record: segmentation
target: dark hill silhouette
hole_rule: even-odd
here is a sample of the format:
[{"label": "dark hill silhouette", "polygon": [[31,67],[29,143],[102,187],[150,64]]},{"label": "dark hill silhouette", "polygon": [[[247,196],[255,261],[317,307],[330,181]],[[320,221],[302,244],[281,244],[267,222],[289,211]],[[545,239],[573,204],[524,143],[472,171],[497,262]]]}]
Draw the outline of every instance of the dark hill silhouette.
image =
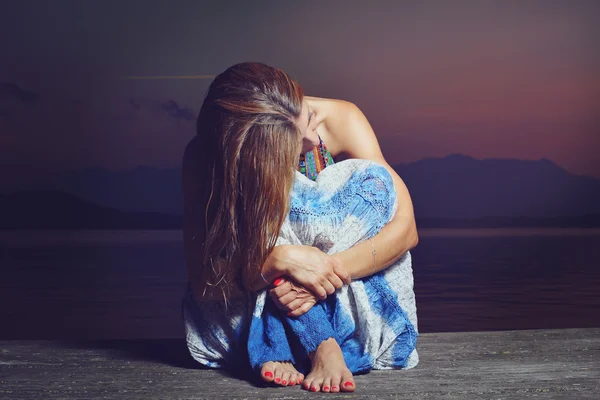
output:
[{"label": "dark hill silhouette", "polygon": [[395,169],[404,180],[411,193],[417,217],[430,218],[526,217],[544,218],[581,216],[591,214],[600,214],[600,180],[585,176],[578,176],[570,173],[549,160],[543,159],[536,161],[508,159],[487,159],[479,160],[461,155],[451,155],[444,158],[430,158],[411,163],[395,165]]},{"label": "dark hill silhouette", "polygon": [[[7,195],[0,194],[0,229],[182,229],[183,216],[150,212],[125,212],[111,208],[101,206],[82,200],[71,194],[57,191],[43,190],[17,192]],[[600,214],[577,217],[535,218],[521,217],[508,218],[504,217],[490,217],[467,219],[429,218],[417,218],[417,223],[420,228],[433,227],[462,228],[492,227],[600,227]]]},{"label": "dark hill silhouette", "polygon": [[157,228],[170,229],[179,229],[182,225],[182,218],[178,216],[155,213],[131,212],[125,212],[101,206],[82,200],[71,194],[55,191],[38,190],[34,191],[23,191],[10,194],[0,195],[0,229],[78,229],[83,228],[106,229],[124,229],[128,228],[139,229]]},{"label": "dark hill silhouette", "polygon": [[[600,180],[590,177],[574,175],[549,160],[484,159],[480,160],[457,154],[441,158],[430,158],[394,166],[409,188],[414,203],[417,219],[427,226],[545,226],[548,222],[553,226],[582,226],[597,225],[594,215],[600,215]],[[140,212],[154,212],[182,215],[181,172],[179,168],[162,169],[139,167],[130,171],[118,172],[101,169],[88,169],[77,171],[62,177],[47,187],[68,192],[89,202],[120,210]]]},{"label": "dark hill silhouette", "polygon": [[150,212],[156,212],[172,214],[183,214],[183,201],[181,181],[181,172],[179,168],[162,169],[147,167],[138,167],[131,170],[117,172],[99,168],[92,168],[75,171],[61,177],[55,182],[48,186],[48,188],[62,190],[73,194],[85,200],[101,205],[127,211]]}]

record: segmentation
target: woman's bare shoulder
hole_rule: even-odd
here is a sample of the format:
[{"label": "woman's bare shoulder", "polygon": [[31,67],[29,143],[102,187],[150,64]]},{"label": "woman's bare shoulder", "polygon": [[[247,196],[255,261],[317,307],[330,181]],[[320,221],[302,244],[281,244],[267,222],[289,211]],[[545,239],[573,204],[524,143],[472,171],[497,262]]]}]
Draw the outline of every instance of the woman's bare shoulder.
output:
[{"label": "woman's bare shoulder", "polygon": [[[348,113],[356,106],[351,102],[346,100],[338,99],[324,98],[305,96],[309,105],[317,114],[317,120],[323,121],[326,128],[331,128],[339,125],[347,120]],[[333,132],[335,136],[335,132]]]},{"label": "woman's bare shoulder", "polygon": [[326,144],[329,151],[336,161],[340,161],[343,157],[345,124],[347,120],[347,116],[354,104],[346,100],[305,96],[307,101],[317,114],[318,125],[316,129],[319,135]]},{"label": "woman's bare shoulder", "polygon": [[312,108],[318,113],[325,113],[326,115],[330,113],[334,113],[341,108],[346,107],[351,103],[348,101],[340,99],[328,98],[309,96],[304,96],[311,108]]}]

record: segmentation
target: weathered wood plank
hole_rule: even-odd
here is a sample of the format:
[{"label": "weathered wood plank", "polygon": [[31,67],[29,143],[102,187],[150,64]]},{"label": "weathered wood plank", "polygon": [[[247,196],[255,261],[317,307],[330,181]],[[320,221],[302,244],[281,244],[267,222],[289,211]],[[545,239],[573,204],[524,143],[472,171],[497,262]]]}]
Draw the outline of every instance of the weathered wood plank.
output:
[{"label": "weathered wood plank", "polygon": [[146,340],[112,340],[72,342],[44,341],[0,341],[0,398],[13,399],[67,398],[90,399],[112,398],[117,399],[175,399],[230,399],[257,398],[300,399],[326,396],[330,398],[373,398],[420,399],[429,398],[452,399],[517,399],[533,397],[539,398],[600,399],[600,328],[577,329],[421,334],[418,345],[421,361],[417,368],[404,371],[377,371],[356,377],[357,389],[355,394],[325,394],[309,393],[297,387],[279,388],[265,387],[228,375],[221,371],[201,369],[190,357],[182,339]]}]

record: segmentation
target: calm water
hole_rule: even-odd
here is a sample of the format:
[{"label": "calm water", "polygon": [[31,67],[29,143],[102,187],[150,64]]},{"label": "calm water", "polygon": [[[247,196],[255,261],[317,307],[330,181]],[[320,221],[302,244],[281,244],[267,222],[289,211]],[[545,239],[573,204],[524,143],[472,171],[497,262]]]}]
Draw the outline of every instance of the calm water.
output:
[{"label": "calm water", "polygon": [[[0,231],[0,339],[179,337],[183,335],[180,317],[179,301],[186,282],[181,231]],[[600,326],[600,230],[497,229],[482,230],[422,229],[419,246],[412,251],[420,332],[583,327]]]}]

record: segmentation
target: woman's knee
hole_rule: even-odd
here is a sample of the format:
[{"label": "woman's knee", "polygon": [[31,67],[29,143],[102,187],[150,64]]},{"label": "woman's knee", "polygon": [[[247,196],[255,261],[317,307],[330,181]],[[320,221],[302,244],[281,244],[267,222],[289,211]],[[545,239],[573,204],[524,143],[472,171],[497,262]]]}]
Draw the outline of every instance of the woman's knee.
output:
[{"label": "woman's knee", "polygon": [[362,172],[361,176],[359,192],[360,196],[372,206],[383,218],[387,222],[392,218],[395,211],[397,197],[392,177],[385,167],[379,164],[373,163]]}]

